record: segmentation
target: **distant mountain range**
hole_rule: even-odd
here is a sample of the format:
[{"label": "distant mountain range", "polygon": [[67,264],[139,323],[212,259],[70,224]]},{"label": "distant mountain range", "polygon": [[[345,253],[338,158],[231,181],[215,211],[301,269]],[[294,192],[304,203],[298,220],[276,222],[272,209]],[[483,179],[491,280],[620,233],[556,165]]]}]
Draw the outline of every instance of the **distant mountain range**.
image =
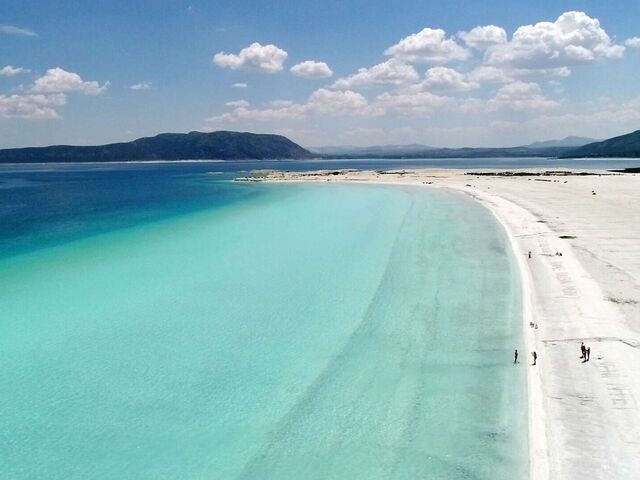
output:
[{"label": "distant mountain range", "polygon": [[417,144],[403,145],[387,145],[364,147],[315,147],[313,153],[283,136],[277,135],[222,131],[207,133],[199,132],[181,133],[165,133],[128,142],[96,146],[70,146],[64,145],[8,149],[0,150],[0,163],[94,162],[174,160],[257,160],[322,158],[341,159],[376,159],[463,158],[517,157],[575,158],[580,157],[640,157],[640,130],[633,133],[598,142],[582,137],[569,137],[510,148],[440,148]]},{"label": "distant mountain range", "polygon": [[554,140],[542,141],[534,142],[525,146],[529,148],[542,148],[565,147],[580,147],[587,144],[591,143],[598,142],[598,140],[593,138],[574,136],[569,136],[559,140]]},{"label": "distant mountain range", "polygon": [[140,138],[131,142],[94,146],[72,146],[62,145],[42,147],[17,148],[0,150],[0,163],[90,162],[144,161],[163,160],[203,160],[210,159],[233,160],[256,159],[302,159],[314,157],[310,152],[283,136],[277,135],[222,131],[207,133],[193,131],[187,134],[173,133],[165,133],[150,137]]},{"label": "distant mountain range", "polygon": [[561,156],[563,157],[581,158],[586,157],[607,157],[640,158],[640,130],[634,132],[602,141],[587,144],[578,148],[570,150]]},{"label": "distant mountain range", "polygon": [[414,154],[417,152],[423,152],[436,149],[435,147],[419,144],[410,144],[406,145],[400,145],[360,146],[338,146],[310,147],[308,148],[311,152],[327,156],[336,155],[359,155],[366,156],[391,155],[395,156],[400,155]]},{"label": "distant mountain range", "polygon": [[364,159],[368,158],[379,159],[415,159],[428,158],[432,159],[453,158],[477,158],[510,157],[522,158],[531,157],[557,157],[571,150],[571,147],[532,148],[523,146],[521,147],[495,148],[434,148],[427,150],[418,150],[410,152],[403,152],[399,153],[395,152],[385,151],[361,153],[350,153],[342,154],[320,155],[325,158],[348,159]]},{"label": "distant mountain range", "polygon": [[414,159],[429,158],[433,159],[450,158],[479,158],[502,157],[556,157],[566,154],[574,147],[556,147],[534,148],[526,146],[501,148],[441,148],[427,147],[423,149],[404,149],[405,146],[394,146],[393,150],[383,147],[357,147],[357,149],[346,149],[341,152],[337,150],[330,150],[330,153],[317,153],[318,157],[330,159]]},{"label": "distant mountain range", "polygon": [[582,146],[598,140],[585,137],[569,136],[563,139],[536,142],[526,145],[507,148],[443,148],[419,144],[397,145],[357,146],[340,146],[308,147],[309,151],[328,157],[344,157],[363,158],[368,157],[385,158],[410,157],[455,156],[459,153],[465,156],[469,154],[483,156],[487,153],[499,156],[522,156],[551,156],[546,149],[553,149]]}]

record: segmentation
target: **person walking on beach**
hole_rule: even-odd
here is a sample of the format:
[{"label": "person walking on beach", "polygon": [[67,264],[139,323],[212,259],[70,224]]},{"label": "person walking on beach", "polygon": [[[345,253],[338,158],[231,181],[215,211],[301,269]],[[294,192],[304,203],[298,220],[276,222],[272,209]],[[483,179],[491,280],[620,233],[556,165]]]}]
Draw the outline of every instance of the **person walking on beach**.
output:
[{"label": "person walking on beach", "polygon": [[584,342],[581,342],[581,355],[580,359],[586,361],[586,348]]},{"label": "person walking on beach", "polygon": [[533,365],[535,366],[537,363],[537,355],[536,351],[534,351],[532,352],[533,360]]},{"label": "person walking on beach", "polygon": [[590,347],[586,347],[586,354],[585,358],[586,360],[584,361],[589,361],[590,359]]},{"label": "person walking on beach", "polygon": [[514,362],[512,363],[516,364],[518,360],[518,351],[519,350],[515,349],[514,356]]},{"label": "person walking on beach", "polygon": [[528,254],[528,258],[531,259],[531,251],[529,251]]}]

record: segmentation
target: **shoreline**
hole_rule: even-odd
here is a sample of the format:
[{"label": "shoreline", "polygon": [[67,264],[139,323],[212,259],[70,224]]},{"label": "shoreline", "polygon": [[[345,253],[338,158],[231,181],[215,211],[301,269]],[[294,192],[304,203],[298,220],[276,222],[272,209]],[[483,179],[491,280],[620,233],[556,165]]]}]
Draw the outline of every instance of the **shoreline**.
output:
[{"label": "shoreline", "polygon": [[[520,176],[497,176],[502,170],[472,169],[482,175],[469,175],[458,169],[399,169],[389,173],[353,170],[309,172],[260,172],[260,176],[240,180],[263,182],[337,182],[418,185],[449,189],[468,195],[488,209],[505,230],[520,271],[522,294],[523,340],[526,346],[522,363],[530,364],[530,351],[538,351],[538,366],[527,365],[527,397],[530,476],[532,480],[589,478],[594,479],[632,479],[640,469],[640,381],[635,378],[640,361],[640,325],[633,322],[640,312],[640,285],[634,283],[621,288],[619,280],[640,279],[640,242],[640,227],[629,225],[629,238],[621,238],[620,219],[607,209],[617,205],[631,207],[631,217],[640,219],[640,176],[598,170],[556,169],[552,172],[537,169],[520,169]],[[582,363],[578,360],[581,340],[593,348],[593,361]],[[618,250],[606,247],[611,243],[623,245]],[[580,235],[566,234],[580,229]],[[612,277],[611,268],[618,269]]]},{"label": "shoreline", "polygon": [[[539,373],[539,369],[527,368],[527,413],[529,464],[530,480],[546,480],[551,478],[549,468],[548,445],[545,427],[546,423],[544,406],[541,394],[542,381]],[[517,237],[509,220],[503,216],[503,212],[488,201],[469,191],[461,189],[452,189],[458,192],[462,193],[480,203],[491,212],[494,217],[504,230],[517,265],[522,293],[522,338],[525,345],[524,358],[524,363],[528,366],[531,351],[537,351],[535,334],[535,330],[530,327],[531,322],[536,325],[537,321],[533,308],[533,292],[532,279],[525,258],[527,254],[521,247],[517,241]]]}]

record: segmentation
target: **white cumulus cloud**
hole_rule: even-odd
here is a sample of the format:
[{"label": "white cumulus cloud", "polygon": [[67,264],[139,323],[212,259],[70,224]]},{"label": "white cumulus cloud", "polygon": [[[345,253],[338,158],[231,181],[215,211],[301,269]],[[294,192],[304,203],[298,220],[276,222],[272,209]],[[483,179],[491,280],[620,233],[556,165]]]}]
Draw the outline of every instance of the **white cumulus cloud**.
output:
[{"label": "white cumulus cloud", "polygon": [[439,66],[437,67],[433,67],[427,70],[423,84],[426,89],[436,91],[454,91],[461,92],[471,90],[479,87],[478,83],[472,80],[468,80],[465,75],[453,69],[446,67]]},{"label": "white cumulus cloud", "polygon": [[[318,89],[306,97],[293,97],[293,101],[271,97],[254,104],[231,97],[225,108],[206,121],[211,127],[230,122],[236,127],[273,130],[290,128],[297,133],[303,124],[315,131],[324,127],[339,139],[339,132],[371,128],[384,132],[396,127],[421,125],[418,119],[441,113],[437,122],[453,123],[447,130],[453,139],[457,134],[491,138],[500,121],[532,122],[535,118],[569,115],[571,96],[565,98],[564,78],[572,74],[573,67],[580,65],[601,65],[603,60],[622,58],[626,48],[640,48],[640,36],[618,40],[595,19],[582,12],[570,11],[548,21],[519,26],[509,33],[501,25],[473,23],[452,36],[443,29],[427,28],[403,37],[384,51],[384,59],[336,79],[328,64],[311,59],[290,67],[292,75],[308,78],[333,78],[327,87]],[[287,53],[273,45],[254,44],[236,54],[218,53],[214,59],[215,64],[232,69],[250,69],[272,73],[284,69]],[[624,113],[631,119],[633,106],[627,106]],[[582,101],[579,110],[586,115],[589,109]],[[246,84],[240,82],[235,88],[246,88]],[[464,127],[455,126],[456,121],[464,123]],[[478,121],[482,125],[472,126],[472,121]]]},{"label": "white cumulus cloud", "polygon": [[0,95],[0,117],[7,118],[20,118],[40,120],[53,119],[59,118],[56,108],[66,104],[66,95],[59,93],[54,94],[24,94]]},{"label": "white cumulus cloud", "polygon": [[355,91],[339,91],[320,88],[312,93],[304,103],[295,103],[281,100],[271,103],[270,108],[258,109],[250,109],[248,104],[226,105],[233,107],[232,111],[204,119],[209,123],[235,122],[245,120],[263,122],[267,121],[301,119],[313,114],[334,116],[339,115],[369,115],[374,114],[365,97]]},{"label": "white cumulus cloud", "polygon": [[333,72],[326,62],[317,62],[312,60],[308,60],[294,65],[290,70],[293,75],[304,78],[313,79],[317,79],[328,78],[332,76]]},{"label": "white cumulus cloud", "polygon": [[592,18],[582,12],[571,11],[563,13],[555,22],[540,22],[533,25],[522,26],[517,29],[509,42],[491,47],[487,50],[485,59],[487,64],[497,66],[501,65],[515,68],[532,69],[549,69],[591,63],[600,59],[617,59],[623,56],[625,47],[614,43],[607,33],[600,25],[598,19]]},{"label": "white cumulus cloud", "polygon": [[294,102],[289,100],[273,100],[268,103],[268,105],[272,108],[279,108],[288,107],[294,104]]},{"label": "white cumulus cloud", "polygon": [[631,37],[625,41],[625,45],[630,48],[640,48],[640,37]]},{"label": "white cumulus cloud", "polygon": [[10,77],[13,76],[23,73],[28,73],[30,70],[22,68],[23,67],[14,67],[10,65],[7,65],[0,69],[0,76]]},{"label": "white cumulus cloud", "polygon": [[238,82],[231,85],[231,88],[246,88],[248,87],[248,83]]},{"label": "white cumulus cloud", "polygon": [[129,86],[129,89],[138,91],[151,89],[152,85],[151,82],[143,81]]},{"label": "white cumulus cloud", "polygon": [[429,92],[420,91],[418,92],[410,92],[392,93],[386,92],[376,97],[375,107],[376,106],[383,111],[390,111],[404,115],[428,115],[436,109],[444,106],[451,100],[447,97],[435,95]]},{"label": "white cumulus cloud", "polygon": [[419,79],[419,75],[413,67],[395,59],[392,59],[369,68],[361,68],[354,74],[337,80],[332,86],[333,88],[344,89],[350,89],[361,86],[378,85],[393,85],[398,86],[415,82]]},{"label": "white cumulus cloud", "polygon": [[368,104],[367,100],[361,94],[351,91],[336,91],[322,88],[315,91],[309,98],[307,104],[308,108],[314,112],[320,113],[337,114],[348,112],[364,112]]},{"label": "white cumulus cloud", "polygon": [[468,78],[472,81],[480,83],[503,83],[513,81],[513,74],[501,68],[490,66],[486,66],[482,65],[482,66],[477,67],[468,73]]},{"label": "white cumulus cloud", "polygon": [[101,87],[97,81],[84,81],[77,73],[65,71],[64,69],[58,67],[56,68],[48,69],[46,73],[35,81],[31,91],[38,93],[53,93],[76,92],[80,92],[87,95],[97,95],[101,94],[108,88],[109,82],[104,83]]},{"label": "white cumulus cloud", "polygon": [[11,25],[0,25],[0,32],[5,34],[12,35],[21,36],[36,37],[39,35],[34,31],[30,29],[18,27]]},{"label": "white cumulus cloud", "polygon": [[385,50],[385,54],[406,62],[413,63],[443,64],[455,61],[463,61],[469,59],[470,53],[467,49],[460,45],[452,38],[447,38],[445,30],[439,29],[424,28],[421,32],[415,33],[404,38],[394,45]]},{"label": "white cumulus cloud", "polygon": [[493,25],[489,25],[485,26],[478,26],[467,32],[461,32],[459,35],[469,47],[479,50],[484,50],[491,46],[503,44],[507,42],[507,33],[503,28]]},{"label": "white cumulus cloud", "polygon": [[516,80],[524,80],[535,81],[547,79],[560,79],[565,78],[571,75],[571,70],[567,67],[562,67],[546,69],[531,69],[500,67],[482,65],[475,68],[467,74],[467,78],[471,81],[482,84],[491,83],[509,83]]},{"label": "white cumulus cloud", "polygon": [[225,106],[235,108],[247,108],[251,105],[250,104],[249,102],[243,99],[239,100],[231,101],[225,103]]},{"label": "white cumulus cloud", "polygon": [[256,42],[243,49],[237,54],[227,54],[223,52],[216,53],[213,58],[213,62],[217,65],[223,68],[229,68],[233,70],[243,69],[266,73],[275,73],[283,70],[283,64],[289,54],[286,51],[272,44],[264,45]]},{"label": "white cumulus cloud", "polygon": [[532,82],[515,81],[515,82],[502,86],[497,92],[495,96],[487,102],[487,107],[491,110],[509,109],[517,111],[547,110],[555,108],[559,106],[558,102],[547,98],[543,93],[539,85]]},{"label": "white cumulus cloud", "polygon": [[108,86],[107,82],[101,86],[95,81],[83,81],[78,74],[66,71],[60,68],[48,69],[44,75],[36,79],[32,86],[12,95],[0,95],[0,117],[7,118],[19,118],[40,120],[55,119],[61,118],[56,108],[66,105],[67,101],[67,93],[78,92],[88,95],[98,95],[104,92]]}]

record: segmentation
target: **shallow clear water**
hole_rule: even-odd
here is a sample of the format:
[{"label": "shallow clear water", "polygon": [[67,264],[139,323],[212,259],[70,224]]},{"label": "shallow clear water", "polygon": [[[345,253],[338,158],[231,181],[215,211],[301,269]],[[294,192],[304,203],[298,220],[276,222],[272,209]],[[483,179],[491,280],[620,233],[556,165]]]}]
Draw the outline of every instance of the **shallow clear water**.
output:
[{"label": "shallow clear water", "polygon": [[[116,175],[76,171],[74,180],[61,173],[55,180],[43,173],[40,187],[14,184],[15,189],[36,187],[41,203],[32,202],[31,220],[21,222],[10,206],[29,201],[32,195],[12,193],[4,204],[17,229],[1,227],[0,298],[0,479],[219,479],[248,478],[408,479],[526,478],[526,419],[524,369],[510,365],[512,350],[520,344],[518,277],[503,232],[487,210],[459,195],[431,189],[357,185],[232,185],[195,171],[168,173],[160,167],[144,184],[125,168]],[[83,205],[60,202],[57,211],[46,202],[60,191]]]}]

